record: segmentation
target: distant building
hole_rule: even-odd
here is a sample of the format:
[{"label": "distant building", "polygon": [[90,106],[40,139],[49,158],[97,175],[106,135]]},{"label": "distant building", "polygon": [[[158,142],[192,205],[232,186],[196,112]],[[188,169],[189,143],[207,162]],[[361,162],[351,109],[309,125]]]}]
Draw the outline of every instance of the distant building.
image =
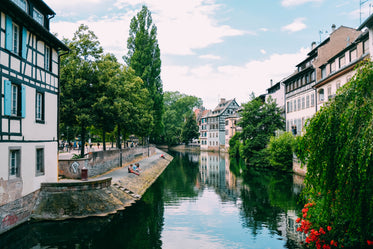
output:
[{"label": "distant building", "polygon": [[229,149],[229,142],[232,137],[238,132],[241,132],[242,130],[243,129],[239,126],[239,122],[241,118],[240,113],[241,110],[242,112],[242,107],[241,107],[236,110],[235,110],[233,114],[230,115],[225,118],[225,150],[228,151]]},{"label": "distant building", "polygon": [[200,128],[201,134],[200,136],[201,140],[201,150],[217,150],[224,149],[225,145],[225,118],[228,116],[233,114],[235,110],[239,108],[239,106],[235,100],[236,99],[228,100],[222,98],[219,103],[214,110],[211,111],[201,118],[201,130]]},{"label": "distant building", "polygon": [[56,14],[41,0],[2,0],[0,6],[0,90],[1,94],[0,109],[0,159],[0,222],[0,233],[5,231],[27,219],[42,182],[56,182],[58,174],[58,136],[57,132],[58,122],[59,74],[59,68],[60,52],[69,50],[65,45],[49,32],[49,20]]}]

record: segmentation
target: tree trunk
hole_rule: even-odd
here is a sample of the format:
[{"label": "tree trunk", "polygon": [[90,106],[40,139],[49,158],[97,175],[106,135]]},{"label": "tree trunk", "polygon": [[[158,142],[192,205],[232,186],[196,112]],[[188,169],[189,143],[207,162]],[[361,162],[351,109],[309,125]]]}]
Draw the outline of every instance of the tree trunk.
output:
[{"label": "tree trunk", "polygon": [[120,131],[120,127],[118,124],[117,135],[117,148],[119,149],[123,148],[121,146],[121,139],[120,136],[121,138],[120,134],[121,135]]},{"label": "tree trunk", "polygon": [[103,131],[103,151],[106,151],[106,133],[107,132]]},{"label": "tree trunk", "polygon": [[81,146],[81,156],[83,159],[85,152],[85,146],[86,134],[86,130],[84,126],[82,126],[81,129],[81,138],[80,142]]}]

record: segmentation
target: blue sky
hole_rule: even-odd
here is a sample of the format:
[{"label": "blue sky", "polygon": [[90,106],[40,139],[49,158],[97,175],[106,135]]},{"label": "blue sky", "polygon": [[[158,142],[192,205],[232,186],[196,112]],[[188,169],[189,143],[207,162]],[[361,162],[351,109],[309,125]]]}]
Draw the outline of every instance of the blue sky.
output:
[{"label": "blue sky", "polygon": [[[163,82],[164,91],[177,91],[202,98],[206,108],[215,108],[220,98],[230,99],[235,98],[239,104],[249,101],[249,96],[253,91],[256,96],[266,92],[271,80],[275,83],[293,72],[297,64],[305,58],[310,49],[311,42],[325,39],[331,31],[331,24],[356,28],[360,23],[360,0],[266,0],[260,1],[246,0],[80,0],[44,0],[57,13],[51,22],[51,32],[56,33],[61,40],[63,37],[71,39],[80,24],[85,24],[97,35],[105,53],[114,53],[122,64],[122,56],[127,53],[126,47],[130,20],[140,10],[142,5],[146,4],[152,14],[153,22],[158,28],[158,40],[161,51],[162,69],[161,77]],[[373,10],[373,0],[367,0],[362,6],[362,22]]]}]

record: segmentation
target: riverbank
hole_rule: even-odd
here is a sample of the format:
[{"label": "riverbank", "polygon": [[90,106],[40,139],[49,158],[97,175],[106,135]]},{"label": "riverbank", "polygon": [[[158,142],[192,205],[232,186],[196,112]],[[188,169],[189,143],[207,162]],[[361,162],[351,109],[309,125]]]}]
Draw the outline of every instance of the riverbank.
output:
[{"label": "riverbank", "polygon": [[171,156],[156,148],[155,153],[145,158],[140,158],[139,160],[130,162],[133,163],[138,162],[142,170],[139,176],[128,172],[128,164],[122,167],[118,167],[97,177],[91,178],[86,181],[62,179],[57,183],[50,183],[42,184],[38,201],[33,211],[31,218],[38,220],[61,220],[75,218],[82,218],[92,216],[104,216],[124,209],[139,199],[164,170],[172,159]]}]

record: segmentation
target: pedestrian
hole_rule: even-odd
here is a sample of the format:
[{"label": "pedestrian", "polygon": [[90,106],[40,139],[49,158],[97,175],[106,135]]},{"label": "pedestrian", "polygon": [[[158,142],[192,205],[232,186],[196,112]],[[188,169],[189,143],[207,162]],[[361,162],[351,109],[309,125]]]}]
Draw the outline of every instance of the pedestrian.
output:
[{"label": "pedestrian", "polygon": [[136,175],[140,175],[139,174],[138,172],[134,170],[134,167],[131,163],[130,166],[128,168],[128,173],[132,173]]}]

